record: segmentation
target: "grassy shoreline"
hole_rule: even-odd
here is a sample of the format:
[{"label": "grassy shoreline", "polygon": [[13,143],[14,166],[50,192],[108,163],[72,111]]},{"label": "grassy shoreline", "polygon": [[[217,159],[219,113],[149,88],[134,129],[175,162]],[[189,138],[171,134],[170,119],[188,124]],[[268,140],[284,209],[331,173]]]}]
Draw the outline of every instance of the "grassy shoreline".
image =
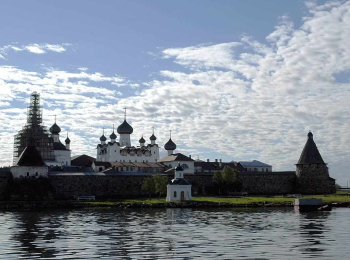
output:
[{"label": "grassy shoreline", "polygon": [[[207,207],[292,207],[295,198],[290,198],[274,196],[247,196],[245,197],[194,197],[192,201],[176,202],[166,202],[165,198],[152,198],[128,199],[105,201],[92,201],[88,202],[76,201],[25,201],[0,201],[0,210],[19,209],[70,209],[93,208],[155,208],[178,207],[200,208]],[[350,197],[346,194],[334,194],[332,195],[325,195],[303,196],[299,198],[321,198],[324,204],[335,203],[348,203],[350,206]]]}]

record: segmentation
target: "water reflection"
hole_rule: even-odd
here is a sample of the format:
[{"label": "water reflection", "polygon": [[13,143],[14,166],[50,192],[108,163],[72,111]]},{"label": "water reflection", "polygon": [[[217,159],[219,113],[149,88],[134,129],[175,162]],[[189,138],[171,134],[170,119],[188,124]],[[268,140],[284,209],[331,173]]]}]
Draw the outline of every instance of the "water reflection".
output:
[{"label": "water reflection", "polygon": [[[338,242],[338,238],[345,244],[350,241],[346,231],[349,226],[347,220],[350,209],[337,209],[330,212],[300,213],[292,210],[236,209],[209,209],[205,210],[189,209],[147,209],[133,210],[105,209],[95,210],[27,212],[0,212],[1,227],[0,259],[16,259],[20,258],[31,259],[37,258],[48,259],[94,259],[98,258],[117,259],[191,259],[195,258],[208,259],[298,259],[307,258],[346,259],[350,251]],[[339,226],[343,222],[345,226]]]}]

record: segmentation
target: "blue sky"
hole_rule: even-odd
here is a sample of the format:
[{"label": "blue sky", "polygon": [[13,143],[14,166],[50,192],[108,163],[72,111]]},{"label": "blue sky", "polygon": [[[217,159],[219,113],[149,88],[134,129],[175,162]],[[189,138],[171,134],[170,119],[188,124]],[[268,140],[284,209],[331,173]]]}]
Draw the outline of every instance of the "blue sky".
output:
[{"label": "blue sky", "polygon": [[350,1],[246,1],[88,1],[9,1],[2,3],[0,23],[0,140],[4,144],[0,151],[0,165],[8,165],[12,160],[12,142],[14,133],[24,124],[28,95],[33,91],[40,92],[43,100],[45,125],[51,126],[55,113],[62,130],[70,132],[73,153],[95,155],[95,148],[103,126],[108,134],[113,124],[120,124],[123,116],[122,107],[128,106],[128,120],[134,127],[134,145],[143,133],[148,140],[154,126],[160,147],[167,141],[169,129],[173,129],[173,139],[179,147],[178,151],[203,159],[248,160],[256,159],[273,165],[275,170],[293,170],[305,142],[308,130],[312,130],[317,144],[325,161],[329,163],[331,175],[343,184],[350,178],[347,173],[349,157],[349,85],[350,55],[348,50]]}]

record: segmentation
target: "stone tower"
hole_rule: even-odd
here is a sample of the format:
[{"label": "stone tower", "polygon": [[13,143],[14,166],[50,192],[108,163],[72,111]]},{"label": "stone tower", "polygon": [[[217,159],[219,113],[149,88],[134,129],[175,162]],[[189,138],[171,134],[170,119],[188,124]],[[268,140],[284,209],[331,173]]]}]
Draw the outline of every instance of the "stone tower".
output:
[{"label": "stone tower", "polygon": [[298,162],[296,165],[296,169],[297,183],[296,188],[298,193],[305,194],[330,194],[336,192],[335,185],[335,180],[329,177],[328,168],[326,164],[323,160],[319,151],[313,139],[313,134],[309,131],[307,141],[302,152]]}]

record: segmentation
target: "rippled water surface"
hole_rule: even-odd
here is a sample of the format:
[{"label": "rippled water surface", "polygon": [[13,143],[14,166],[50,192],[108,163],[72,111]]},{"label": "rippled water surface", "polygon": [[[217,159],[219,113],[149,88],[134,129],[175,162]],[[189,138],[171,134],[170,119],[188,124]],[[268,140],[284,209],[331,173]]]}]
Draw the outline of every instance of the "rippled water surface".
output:
[{"label": "rippled water surface", "polygon": [[307,258],[326,259],[350,259],[350,254],[350,209],[335,209],[331,212],[300,213],[293,210],[278,210],[250,209],[246,210],[228,209],[197,210],[193,209],[147,209],[143,210],[99,209],[89,210],[55,211],[20,211],[0,212],[0,259],[53,259],[174,259],[191,259],[195,258],[208,259],[299,259]]}]

